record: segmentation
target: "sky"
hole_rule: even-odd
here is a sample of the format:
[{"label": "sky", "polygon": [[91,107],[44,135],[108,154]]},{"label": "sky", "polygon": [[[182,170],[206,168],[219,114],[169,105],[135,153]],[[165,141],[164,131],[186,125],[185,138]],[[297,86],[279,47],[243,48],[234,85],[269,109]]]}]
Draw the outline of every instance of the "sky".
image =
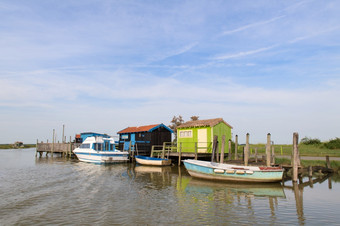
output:
[{"label": "sky", "polygon": [[168,126],[173,117],[181,115],[187,122],[192,115],[203,119],[222,118],[233,127],[233,136],[238,135],[240,143],[245,142],[246,133],[250,134],[250,143],[266,143],[267,133],[271,133],[272,141],[277,144],[292,144],[293,132],[298,132],[300,139],[304,137],[317,138],[324,142],[340,136],[340,1],[296,0],[277,1],[273,0],[255,1],[218,0],[196,1],[177,0],[171,1],[101,0],[0,0],[0,143],[13,143],[18,140],[27,143],[51,140],[55,128],[57,140],[62,140],[62,129],[65,124],[65,136],[74,138],[76,133],[91,131],[113,135],[127,127],[163,123]]}]

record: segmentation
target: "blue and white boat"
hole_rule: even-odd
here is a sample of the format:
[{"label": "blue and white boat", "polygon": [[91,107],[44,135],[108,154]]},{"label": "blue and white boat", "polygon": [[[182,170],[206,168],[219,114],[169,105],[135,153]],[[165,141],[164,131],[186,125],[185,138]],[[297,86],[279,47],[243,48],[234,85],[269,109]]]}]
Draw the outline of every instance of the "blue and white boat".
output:
[{"label": "blue and white boat", "polygon": [[207,161],[195,160],[182,160],[187,170],[192,177],[214,180],[229,181],[252,182],[256,182],[260,183],[265,182],[278,182],[282,181],[283,173],[284,170],[280,167],[253,166],[248,166],[229,164],[224,164]]},{"label": "blue and white boat", "polygon": [[113,138],[106,138],[99,136],[95,136],[91,137],[87,137],[80,147],[73,150],[73,152],[77,157],[80,161],[101,164],[116,163],[123,162],[127,162],[129,159],[129,153],[126,151],[120,151],[115,148],[115,144]]}]

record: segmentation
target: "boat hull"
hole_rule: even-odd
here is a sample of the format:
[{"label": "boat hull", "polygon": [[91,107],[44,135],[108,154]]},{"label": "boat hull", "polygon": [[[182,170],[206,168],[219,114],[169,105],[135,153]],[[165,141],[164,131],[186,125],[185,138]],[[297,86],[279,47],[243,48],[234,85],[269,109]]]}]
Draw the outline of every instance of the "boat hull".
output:
[{"label": "boat hull", "polygon": [[171,165],[171,160],[169,159],[156,158],[143,156],[135,156],[136,162],[142,165],[160,166],[166,166]]},{"label": "boat hull", "polygon": [[101,164],[106,164],[115,163],[126,162],[129,160],[129,156],[128,152],[112,151],[90,151],[92,150],[87,151],[81,150],[82,151],[77,150],[73,150],[74,153],[80,161],[92,163]]},{"label": "boat hull", "polygon": [[235,165],[227,164],[223,164],[213,163],[205,161],[195,160],[183,160],[184,164],[190,175],[193,177],[212,180],[228,181],[251,182],[256,182],[260,183],[267,182],[278,182],[282,181],[283,173],[283,169],[276,167],[247,167]]}]

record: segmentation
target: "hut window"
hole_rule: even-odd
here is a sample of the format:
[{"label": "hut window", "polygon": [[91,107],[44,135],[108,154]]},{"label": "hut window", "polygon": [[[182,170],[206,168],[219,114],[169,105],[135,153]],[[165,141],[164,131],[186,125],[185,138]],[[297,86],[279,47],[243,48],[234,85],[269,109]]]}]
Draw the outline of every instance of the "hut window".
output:
[{"label": "hut window", "polygon": [[180,131],[180,137],[183,138],[191,138],[192,136],[192,130],[182,130],[184,131]]}]

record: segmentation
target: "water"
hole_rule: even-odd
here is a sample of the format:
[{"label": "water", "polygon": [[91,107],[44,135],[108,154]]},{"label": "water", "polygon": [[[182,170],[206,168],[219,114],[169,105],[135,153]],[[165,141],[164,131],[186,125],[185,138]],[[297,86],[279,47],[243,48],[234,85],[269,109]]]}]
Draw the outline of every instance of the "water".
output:
[{"label": "water", "polygon": [[66,160],[58,157],[50,158],[35,158],[35,149],[27,150],[0,150],[0,225],[166,225],[170,224],[189,225],[317,225],[325,224],[340,225],[339,205],[340,201],[340,179],[335,177],[323,179],[313,178],[316,183],[311,188],[307,178],[303,178],[306,187],[293,187],[291,183],[268,185],[252,185],[220,183],[192,179],[183,167],[155,167],[135,166],[131,164],[120,164],[105,166],[79,162],[75,160]]}]

